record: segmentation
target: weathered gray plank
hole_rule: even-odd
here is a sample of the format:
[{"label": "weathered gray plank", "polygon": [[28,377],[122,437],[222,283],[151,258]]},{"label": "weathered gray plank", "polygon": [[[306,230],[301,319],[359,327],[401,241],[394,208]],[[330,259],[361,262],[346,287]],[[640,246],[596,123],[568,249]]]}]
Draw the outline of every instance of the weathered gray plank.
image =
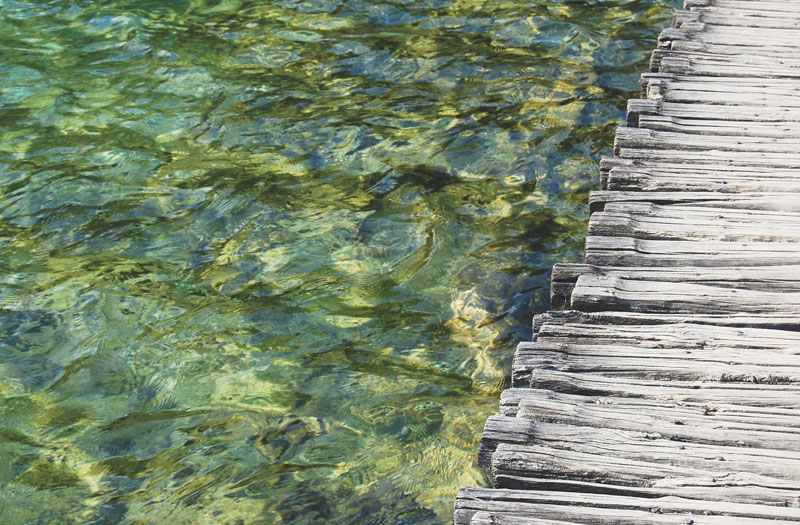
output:
[{"label": "weathered gray plank", "polygon": [[557,371],[573,373],[592,373],[605,376],[670,381],[718,381],[728,383],[784,384],[800,384],[800,357],[792,353],[762,350],[756,353],[749,349],[738,351],[734,348],[722,349],[697,349],[693,347],[683,348],[651,349],[645,353],[643,349],[635,346],[602,344],[598,345],[578,345],[536,341],[518,344],[512,370],[513,385],[529,384],[535,387],[539,386],[539,373],[543,371]]},{"label": "weathered gray plank", "polygon": [[724,60],[696,56],[692,57],[688,56],[668,55],[657,61],[657,70],[661,72],[676,72],[696,74],[724,76],[738,75],[765,78],[790,78],[794,79],[800,77],[800,70],[790,64],[777,67],[771,64],[758,65],[754,56],[751,64],[733,64]]},{"label": "weathered gray plank", "polygon": [[796,170],[781,168],[732,166],[725,164],[709,164],[675,163],[667,161],[640,159],[603,158],[601,162],[601,178],[604,189],[619,191],[714,192],[730,193],[743,192],[749,193],[768,192],[798,192],[800,178]]},{"label": "weathered gray plank", "polygon": [[[760,497],[766,497],[764,489],[772,489],[779,496],[771,502],[800,505],[800,462],[799,453],[793,451],[680,442],[661,438],[651,433],[546,423],[537,423],[536,444],[523,445],[500,443],[492,455],[491,474],[497,486],[497,477],[501,475],[519,478],[570,479],[595,483],[644,487],[657,485],[662,479],[681,480],[704,480],[711,486],[717,478],[718,488],[736,484],[735,477],[726,475],[744,473],[741,485],[755,487]],[[725,498],[723,490],[718,499]]]},{"label": "weathered gray plank", "polygon": [[[671,42],[688,40],[714,44],[740,46],[744,54],[748,47],[765,47],[782,48],[788,50],[797,49],[799,45],[797,39],[798,29],[757,28],[717,26],[694,22],[682,23],[681,28],[669,28],[662,31],[658,38],[660,47],[667,47]],[[770,77],[768,73],[761,73],[766,77]],[[686,69],[680,72],[686,73]]]},{"label": "weathered gray plank", "polygon": [[719,137],[726,136],[734,137],[741,136],[779,139],[800,137],[800,123],[786,123],[778,126],[773,123],[750,123],[743,125],[739,122],[735,121],[700,119],[689,119],[657,115],[640,115],[637,124],[640,129],[675,133],[683,135],[684,141],[697,140],[704,140],[690,137],[693,135],[707,135]]},{"label": "weathered gray plank", "polygon": [[759,1],[755,2],[752,0],[713,0],[713,2],[708,2],[707,5],[699,5],[707,3],[703,0],[696,5],[692,2],[686,2],[686,8],[690,9],[713,7],[719,9],[728,9],[734,11],[745,13],[761,13],[770,16],[775,16],[772,12],[777,12],[781,17],[799,13],[797,6],[792,0],[782,1]]},{"label": "weathered gray plank", "polygon": [[794,291],[800,287],[800,266],[796,265],[783,266],[741,267],[622,267],[604,267],[582,264],[567,264],[561,263],[553,266],[552,281],[575,283],[580,276],[586,274],[615,277],[632,280],[644,280],[668,282],[692,282],[737,288],[762,289],[773,291]]},{"label": "weathered gray plank", "polygon": [[[559,393],[537,389],[524,389],[524,395],[517,396],[513,405],[507,399],[503,408],[505,416],[496,416],[492,451],[500,441],[515,444],[533,444],[537,429],[535,422],[542,421],[577,426],[618,429],[652,434],[674,441],[774,449],[799,450],[800,428],[795,410],[730,404],[699,403],[629,398],[584,396]],[[516,438],[513,432],[503,430],[516,428],[521,420],[529,420],[525,436]]]},{"label": "weathered gray plank", "polygon": [[533,442],[533,438],[535,431],[534,423],[528,419],[521,419],[499,415],[497,416],[489,416],[483,430],[478,458],[478,465],[489,469],[491,462],[491,455],[500,443],[529,444]]},{"label": "weathered gray plank", "polygon": [[[799,517],[797,508],[783,508],[774,506],[705,501],[674,497],[655,498],[622,496],[584,492],[571,492],[526,490],[461,488],[455,502],[455,521],[457,525],[468,524],[475,513],[489,511],[499,514],[536,517],[593,524],[648,523],[675,523],[668,521],[635,521],[650,518],[677,516],[683,520],[690,519],[693,525],[724,523],[734,525],[759,525],[773,519],[792,520]],[[711,520],[718,517],[722,520]]]},{"label": "weathered gray plank", "polygon": [[619,148],[618,155],[622,158],[641,160],[657,160],[681,163],[706,163],[711,164],[724,163],[732,166],[743,167],[767,167],[800,169],[800,153],[733,151],[722,151],[718,149],[699,150],[695,149]]},{"label": "weathered gray plank", "polygon": [[[641,74],[642,94],[644,98],[649,86],[654,83],[670,86],[683,86],[687,89],[725,93],[725,92],[735,95],[741,92],[745,92],[757,94],[778,94],[789,95],[798,89],[796,81],[789,79],[770,79],[754,77],[731,77],[707,76],[679,73],[645,72]],[[687,50],[694,50],[711,49],[711,44],[683,41],[672,45],[688,46]],[[739,46],[717,46],[717,48],[729,50],[730,54],[736,55],[742,51]],[[777,52],[771,48],[763,48],[767,50]]]},{"label": "weathered gray plank", "polygon": [[800,150],[800,138],[786,137],[781,138],[744,135],[714,135],[710,133],[706,133],[699,137],[686,133],[627,127],[619,127],[616,132],[615,149],[627,148],[658,149],[703,150],[708,149],[735,152],[781,153],[793,153]]},{"label": "weathered gray plank", "polygon": [[784,385],[749,383],[725,383],[717,381],[664,381],[575,372],[566,372],[550,370],[538,370],[532,383],[512,378],[514,388],[535,388],[569,394],[592,396],[627,397],[706,403],[735,404],[746,398],[749,405],[766,407],[800,409],[800,386],[792,384]]},{"label": "weathered gray plank", "polygon": [[800,332],[787,330],[745,327],[721,326],[713,324],[698,324],[691,322],[679,322],[652,324],[626,324],[621,322],[610,324],[589,321],[573,322],[569,319],[554,320],[548,314],[537,327],[536,341],[569,344],[585,344],[589,340],[594,344],[620,344],[639,347],[644,354],[653,349],[679,348],[684,349],[721,349],[739,351],[750,348],[756,355],[763,350],[785,353],[793,353],[800,348]]},{"label": "weathered gray plank", "polygon": [[625,237],[589,236],[586,240],[585,263],[590,264],[608,266],[717,266],[765,265],[787,265],[800,264],[800,252],[796,243],[786,242],[747,242],[654,240]]},{"label": "weathered gray plank", "polygon": [[[541,490],[564,489],[574,482],[582,482],[585,488],[588,484],[599,493],[627,495],[623,487],[650,488],[654,496],[671,496],[710,501],[724,501],[733,503],[765,505],[797,508],[797,482],[766,476],[741,474],[725,469],[724,461],[716,461],[721,464],[719,472],[707,472],[704,464],[712,464],[717,458],[690,458],[671,441],[672,450],[666,453],[674,456],[676,465],[636,459],[609,457],[592,452],[585,453],[542,446],[523,446],[499,445],[492,457],[492,478],[497,488]],[[764,464],[763,459],[753,458],[753,464]],[[665,478],[667,483],[658,483]]]},{"label": "weathered gray plank", "polygon": [[[727,163],[707,163],[673,162],[655,159],[625,159],[618,157],[603,157],[600,164],[601,174],[615,168],[646,170],[651,173],[662,175],[672,175],[687,176],[694,175],[725,176],[734,179],[738,178],[757,177],[762,178],[768,181],[772,179],[785,180],[797,180],[797,170],[786,168],[765,167],[757,166],[738,166]],[[712,191],[719,191],[718,187]]]},{"label": "weathered gray plank", "polygon": [[714,53],[690,51],[678,51],[673,48],[679,46],[670,46],[674,49],[659,49],[653,52],[651,59],[651,71],[688,73],[698,75],[709,75],[726,76],[735,75],[762,78],[766,76],[776,78],[796,78],[800,62],[790,53],[777,55],[756,52],[749,48],[736,55],[722,55]]},{"label": "weathered gray plank", "polygon": [[[797,193],[800,189],[800,177],[787,175],[782,177],[776,169],[773,177],[760,178],[756,175],[744,175],[732,176],[720,171],[704,171],[700,169],[690,172],[677,170],[673,173],[665,173],[656,168],[638,168],[614,167],[602,174],[605,189],[617,191],[656,192],[695,192],[712,190],[716,192],[733,193],[741,192],[754,193],[760,192]],[[640,201],[645,196],[640,196]]]},{"label": "weathered gray plank", "polygon": [[[687,76],[664,73],[648,73],[641,76],[642,98],[653,100],[662,100],[679,103],[694,103],[733,106],[760,106],[797,107],[798,103],[793,98],[798,92],[796,81],[791,79],[765,79],[746,77],[717,77]],[[719,79],[717,83],[708,80],[714,78]]]},{"label": "weathered gray plank", "polygon": [[786,125],[800,121],[800,108],[791,106],[783,107],[777,106],[739,105],[725,106],[718,104],[703,104],[676,102],[661,100],[639,99],[633,99],[628,102],[629,119],[632,115],[645,114],[678,117],[689,119],[723,120],[747,123],[763,123],[768,122]]},{"label": "weathered gray plank", "polygon": [[[598,409],[594,416],[597,425],[602,425],[602,415],[599,410],[605,408],[611,411],[613,407],[624,403],[630,406],[652,407],[660,406],[662,410],[678,407],[698,408],[711,413],[718,410],[729,414],[723,425],[743,424],[734,428],[751,433],[743,438],[743,444],[752,441],[776,439],[782,432],[791,432],[786,428],[796,428],[796,405],[775,406],[768,401],[775,398],[768,396],[764,403],[753,402],[749,397],[736,398],[728,394],[724,400],[713,394],[718,390],[734,390],[736,394],[749,396],[753,389],[746,385],[729,385],[729,389],[721,389],[715,384],[690,383],[694,386],[700,385],[706,387],[703,392],[691,391],[692,387],[672,388],[642,396],[623,396],[604,391],[598,394],[553,391],[542,388],[531,388],[529,384],[506,389],[501,395],[500,404],[501,416],[516,418],[522,406],[542,403],[542,396],[550,398],[556,397],[565,403],[560,411],[538,414],[537,418],[548,417],[554,422],[563,422],[577,425],[594,426],[580,419],[580,414],[571,408],[570,403],[583,400]],[[661,423],[668,424],[675,420],[688,421],[686,429],[673,429],[672,433],[664,432],[665,436],[677,436],[693,432],[693,425],[698,425],[687,414],[680,418],[666,419]],[[624,429],[639,430],[649,421],[647,412],[642,412],[643,419],[633,418],[628,415],[625,423],[619,422]],[[775,424],[775,436],[756,436],[756,429],[742,426],[749,421],[764,428],[766,433],[770,432],[771,424]],[[524,412],[524,417],[529,417],[533,409]],[[734,419],[741,414],[741,422]],[[778,391],[787,389],[781,386]],[[784,448],[777,446],[769,448]]]},{"label": "weathered gray plank", "polygon": [[[800,215],[783,212],[744,209],[691,206],[661,206],[647,203],[625,202],[608,203],[603,211],[598,211],[592,214],[589,225],[589,235],[612,236],[616,235],[641,239],[743,241],[800,242]],[[781,203],[765,201],[766,205]]]},{"label": "weathered gray plank", "polygon": [[708,25],[787,29],[800,29],[800,12],[783,11],[779,13],[725,8],[710,6],[688,10],[678,10],[673,17],[673,27],[679,27],[688,22],[699,22]]},{"label": "weathered gray plank", "polygon": [[772,313],[785,316],[800,316],[800,292],[775,292],[713,286],[703,284],[632,280],[612,276],[590,275],[580,276],[572,292],[572,308],[585,311],[610,310],[618,310],[649,313],[704,314],[753,313]]},{"label": "weathered gray plank", "polygon": [[[468,522],[472,525],[555,525],[569,524],[618,525],[622,524],[629,525],[759,525],[767,523],[774,524],[772,520],[723,516],[685,514],[673,514],[663,515],[658,507],[640,510],[616,509],[601,509],[577,506],[569,507],[546,505],[538,505],[534,512],[541,516],[558,516],[563,519],[556,520],[549,517],[530,517],[527,509],[518,513],[486,512],[476,512]],[[576,487],[584,490],[591,487],[585,485]],[[456,520],[456,524],[463,523]]]},{"label": "weathered gray plank", "polygon": [[576,523],[558,520],[554,520],[547,518],[535,518],[523,516],[510,516],[505,514],[501,514],[488,512],[479,512],[473,515],[469,523],[472,525],[500,525],[513,523],[523,525],[563,525],[572,524]]},{"label": "weathered gray plank", "polygon": [[533,323],[533,330],[535,334],[546,324],[590,324],[614,326],[645,325],[651,326],[680,324],[713,325],[725,327],[748,327],[781,330],[800,330],[800,320],[796,317],[780,316],[773,314],[757,314],[739,313],[724,315],[653,314],[647,313],[609,311],[597,312],[582,312],[573,310],[551,311],[534,316]]},{"label": "weathered gray plank", "polygon": [[730,193],[709,191],[699,192],[684,191],[680,192],[604,191],[593,191],[589,197],[589,203],[594,210],[603,209],[609,212],[661,214],[672,217],[677,213],[697,213],[701,214],[718,213],[730,217],[751,218],[747,221],[752,223],[752,218],[762,219],[766,221],[782,218],[792,220],[800,214],[800,193],[738,192],[734,194]]}]

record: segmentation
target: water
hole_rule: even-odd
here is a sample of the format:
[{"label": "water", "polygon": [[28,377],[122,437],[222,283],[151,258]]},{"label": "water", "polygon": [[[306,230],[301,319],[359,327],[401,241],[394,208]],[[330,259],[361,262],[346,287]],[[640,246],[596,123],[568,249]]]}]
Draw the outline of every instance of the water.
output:
[{"label": "water", "polygon": [[3,524],[42,523],[447,523],[458,485],[486,483],[475,462],[481,424],[496,408],[515,342],[529,337],[530,316],[546,308],[548,271],[553,262],[579,260],[585,231],[587,191],[597,183],[597,160],[609,147],[657,34],[677,4],[673,0],[623,1],[421,0],[417,1],[73,0],[20,2],[0,0],[0,520]]}]

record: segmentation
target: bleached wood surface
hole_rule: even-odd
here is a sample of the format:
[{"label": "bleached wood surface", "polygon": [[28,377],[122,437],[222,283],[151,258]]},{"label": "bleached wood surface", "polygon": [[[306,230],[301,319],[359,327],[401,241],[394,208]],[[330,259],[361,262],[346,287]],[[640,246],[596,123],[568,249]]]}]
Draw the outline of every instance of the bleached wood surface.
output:
[{"label": "bleached wood surface", "polygon": [[552,271],[551,311],[534,318],[534,341],[521,343],[516,350],[510,387],[501,396],[500,413],[487,419],[478,460],[490,475],[494,488],[462,488],[455,502],[454,523],[479,525],[594,524],[759,524],[800,521],[800,2],[793,0],[688,0],[660,36],[647,73],[642,75],[642,98],[629,101],[627,125],[617,130],[613,157],[600,162],[603,190],[592,193],[584,264],[557,264]]}]

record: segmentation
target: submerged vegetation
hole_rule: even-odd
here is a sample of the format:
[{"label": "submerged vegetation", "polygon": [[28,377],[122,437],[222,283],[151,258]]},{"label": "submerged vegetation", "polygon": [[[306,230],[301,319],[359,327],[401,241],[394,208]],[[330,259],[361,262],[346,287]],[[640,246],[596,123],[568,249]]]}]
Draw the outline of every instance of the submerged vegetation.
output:
[{"label": "submerged vegetation", "polygon": [[585,227],[587,191],[596,183],[597,159],[609,150],[627,98],[634,94],[656,31],[674,7],[670,1],[426,0],[385,2],[361,0],[108,0],[0,1],[0,394],[0,513],[2,523],[435,523],[449,521],[456,486],[484,482],[475,462],[480,430],[504,383],[515,342],[528,337],[530,316],[547,305],[548,271],[553,262],[579,259]]}]

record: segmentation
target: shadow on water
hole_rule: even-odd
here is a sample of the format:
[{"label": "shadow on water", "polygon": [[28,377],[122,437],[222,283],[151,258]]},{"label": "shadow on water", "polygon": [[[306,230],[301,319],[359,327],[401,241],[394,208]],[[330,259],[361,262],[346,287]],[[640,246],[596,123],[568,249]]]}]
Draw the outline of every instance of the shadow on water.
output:
[{"label": "shadow on water", "polygon": [[580,260],[586,226],[588,192],[597,182],[597,159],[608,151],[658,31],[676,6],[672,0],[519,1],[445,0],[382,3],[376,0],[178,1],[0,0],[0,341],[0,517],[3,523],[447,523],[457,486],[487,482],[475,464],[480,431],[505,386],[514,345],[530,336],[530,316],[547,308],[549,270],[554,262]]}]

